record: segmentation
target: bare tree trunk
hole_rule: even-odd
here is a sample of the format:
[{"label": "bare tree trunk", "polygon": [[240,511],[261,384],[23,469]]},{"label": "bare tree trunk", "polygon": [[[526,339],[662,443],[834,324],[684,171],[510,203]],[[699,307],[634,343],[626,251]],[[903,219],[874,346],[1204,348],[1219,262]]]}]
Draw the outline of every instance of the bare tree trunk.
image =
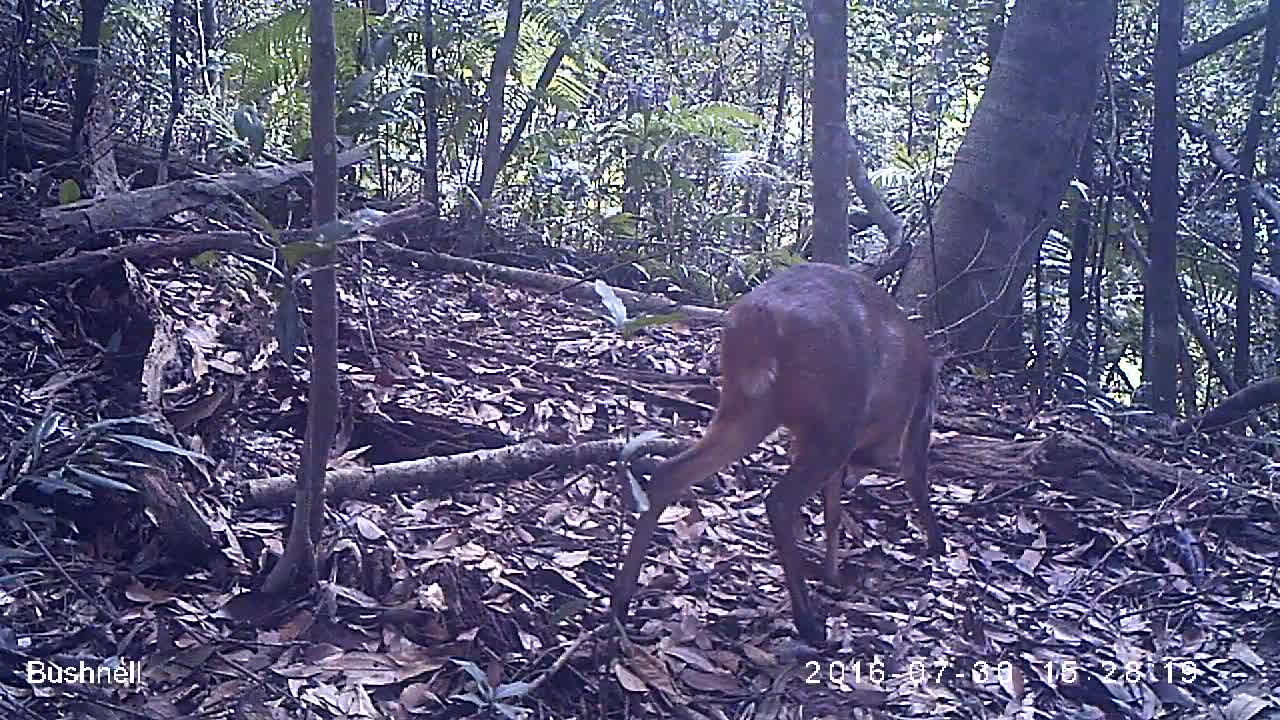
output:
[{"label": "bare tree trunk", "polygon": [[1149,404],[1154,410],[1172,415],[1176,412],[1177,366],[1180,339],[1178,330],[1177,223],[1180,193],[1178,180],[1179,142],[1177,110],[1177,83],[1184,0],[1159,0],[1159,22],[1153,66],[1155,84],[1154,97],[1150,193],[1152,220],[1148,251],[1150,266],[1145,278],[1145,305],[1151,317],[1151,351],[1144,356],[1143,381],[1150,384]]},{"label": "bare tree trunk", "polygon": [[[298,476],[297,500],[284,555],[272,570],[263,586],[264,592],[277,593],[311,589],[317,581],[315,546],[322,536],[324,513],[324,484],[329,455],[337,425],[338,403],[337,353],[336,256],[333,244],[314,256],[315,267],[312,276],[312,344],[307,431]],[[336,35],[334,21],[334,0],[311,0],[311,114],[314,179],[312,200],[313,228],[331,224],[336,218],[338,176],[336,126]]]},{"label": "bare tree trunk", "polygon": [[217,49],[220,30],[217,0],[199,0],[197,18],[200,24],[199,33],[201,44],[201,60],[204,70],[203,75],[208,93],[216,97],[220,97],[221,72],[216,65],[210,62],[213,51]]},{"label": "bare tree trunk", "polygon": [[76,53],[75,64],[74,96],[72,112],[71,134],[69,139],[71,156],[78,155],[83,146],[83,132],[92,100],[97,91],[97,81],[99,69],[101,36],[108,0],[80,0],[81,16],[81,25],[79,43]]},{"label": "bare tree trunk", "polygon": [[1248,385],[1251,376],[1250,357],[1250,333],[1252,326],[1251,300],[1253,289],[1253,275],[1256,258],[1256,223],[1250,181],[1254,178],[1257,148],[1261,139],[1263,112],[1268,107],[1272,92],[1278,45],[1280,41],[1280,0],[1270,0],[1268,4],[1267,25],[1255,89],[1241,149],[1237,157],[1240,182],[1235,194],[1236,211],[1240,221],[1241,245],[1237,262],[1239,275],[1236,291],[1236,320],[1234,336],[1234,356],[1233,369],[1236,382],[1241,386]]},{"label": "bare tree trunk", "polygon": [[814,42],[813,129],[812,157],[814,229],[813,260],[847,267],[849,263],[848,205],[849,201],[846,180],[849,139],[846,115],[846,85],[848,67],[847,28],[847,0],[814,0],[809,16],[810,29]]},{"label": "bare tree trunk", "polygon": [[1098,84],[1115,19],[1115,2],[1103,0],[1067,5],[1057,0],[1022,0],[1015,5],[997,57],[933,219],[934,236],[917,247],[900,283],[899,298],[904,305],[919,309],[935,328],[945,328],[946,341],[954,353],[964,355],[1003,349],[991,359],[1003,364],[1019,364],[1026,358],[1022,335],[1022,290],[1049,224],[1053,221],[1080,152],[1094,108]]},{"label": "bare tree trunk", "polygon": [[505,84],[513,59],[518,40],[521,20],[523,0],[508,0],[507,12],[504,33],[496,50],[487,89],[486,112],[486,131],[481,175],[476,195],[482,203],[490,200],[501,164],[501,137],[505,106]]},{"label": "bare tree trunk", "polygon": [[156,185],[162,185],[168,182],[169,161],[177,118],[182,113],[184,83],[178,66],[179,38],[181,30],[182,0],[172,0],[170,10],[169,26],[168,69],[169,75],[170,105],[162,140]]}]

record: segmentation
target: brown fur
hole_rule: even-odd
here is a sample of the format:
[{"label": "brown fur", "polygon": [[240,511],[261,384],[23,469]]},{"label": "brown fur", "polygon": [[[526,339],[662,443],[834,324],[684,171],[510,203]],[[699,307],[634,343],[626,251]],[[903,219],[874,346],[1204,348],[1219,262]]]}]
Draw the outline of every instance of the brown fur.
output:
[{"label": "brown fur", "polygon": [[934,402],[936,369],[922,332],[879,285],[856,272],[823,264],[803,264],[784,270],[746,295],[727,314],[721,345],[722,394],[717,411],[703,438],[689,449],[658,466],[648,489],[652,507],[640,516],[625,560],[616,576],[611,602],[614,613],[624,620],[659,514],[693,484],[745,456],[780,425],[793,433],[792,466],[767,497],[767,509],[792,603],[797,630],[807,641],[825,642],[823,622],[810,606],[795,537],[800,507],[821,487],[825,491],[828,576],[836,575],[835,550],[840,519],[841,470],[847,465],[855,480],[875,469],[898,469],[924,522],[930,554],[942,550],[942,533],[928,500],[927,457]]}]

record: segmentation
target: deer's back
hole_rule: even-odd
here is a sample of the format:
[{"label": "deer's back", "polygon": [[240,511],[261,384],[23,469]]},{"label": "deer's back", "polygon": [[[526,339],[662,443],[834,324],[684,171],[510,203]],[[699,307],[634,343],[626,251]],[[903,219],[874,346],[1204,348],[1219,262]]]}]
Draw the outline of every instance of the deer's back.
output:
[{"label": "deer's back", "polygon": [[[811,262],[786,269],[745,295],[729,312],[722,340],[722,371],[726,396],[741,389],[772,405],[780,423],[798,433],[840,431],[832,426],[853,423],[858,428],[861,447],[880,439],[892,439],[895,447],[919,394],[925,390],[931,365],[924,336],[883,288],[858,272]],[[748,377],[747,387],[733,387]]]}]

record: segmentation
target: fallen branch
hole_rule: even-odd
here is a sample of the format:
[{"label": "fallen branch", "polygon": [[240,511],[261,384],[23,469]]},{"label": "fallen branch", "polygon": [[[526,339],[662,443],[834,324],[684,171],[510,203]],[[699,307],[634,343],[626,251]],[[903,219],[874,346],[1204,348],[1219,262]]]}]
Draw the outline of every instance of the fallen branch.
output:
[{"label": "fallen branch", "polygon": [[[389,252],[433,270],[496,278],[509,283],[553,293],[559,293],[569,298],[589,305],[598,306],[600,300],[592,285],[581,280],[542,272],[453,256],[446,254],[411,250],[388,244]],[[655,314],[682,314],[690,321],[712,325],[719,325],[725,310],[701,306],[680,304],[666,297],[614,287],[614,291],[627,305],[629,309]],[[852,268],[878,280],[901,268],[911,256],[911,243],[903,243],[876,264],[868,262]],[[376,226],[364,231],[375,236],[386,236],[388,224],[385,220]],[[402,228],[410,215],[402,215],[393,220],[394,227]]]},{"label": "fallen branch", "polygon": [[[24,110],[20,117],[21,123],[9,122],[7,137],[0,137],[0,143],[7,143],[13,152],[20,148],[26,151],[38,165],[53,165],[68,160],[67,150],[70,133],[70,123]],[[161,152],[150,146],[116,139],[113,144],[121,174],[132,179],[135,185],[146,186],[155,184],[158,166],[161,161]],[[210,175],[216,172],[213,167],[193,159],[179,156],[169,156],[168,161],[170,180],[180,180],[201,174]]]},{"label": "fallen branch", "polygon": [[1247,419],[1252,412],[1265,405],[1280,403],[1280,376],[1253,383],[1230,395],[1215,407],[1198,417],[1182,421],[1175,425],[1174,432],[1181,434],[1219,429]]},{"label": "fallen branch", "polygon": [[[325,480],[325,497],[331,500],[368,497],[372,493],[383,494],[421,488],[432,494],[442,494],[479,479],[530,475],[554,466],[565,468],[608,463],[616,459],[627,440],[614,439],[571,445],[548,445],[536,440],[502,448],[480,450],[456,455],[399,462],[367,468],[346,468],[327,472]],[[250,480],[245,507],[283,507],[294,500],[296,479],[293,475]],[[687,442],[675,440],[656,440],[645,444],[648,450],[672,455],[687,446]]]},{"label": "fallen branch", "polygon": [[145,240],[100,250],[83,252],[67,257],[0,270],[0,296],[25,289],[65,282],[78,277],[92,276],[125,260],[141,265],[170,259],[192,257],[209,250],[217,250],[248,255],[262,259],[270,259],[273,251],[261,243],[254,234],[243,232],[214,232],[184,235],[158,240]]},{"label": "fallen branch", "polygon": [[[930,471],[936,485],[977,477],[990,478],[992,488],[1024,485],[1030,467],[1031,475],[1060,489],[1104,498],[1125,505],[1145,501],[1154,502],[1174,489],[1191,483],[1198,487],[1209,487],[1209,478],[1198,472],[1113,449],[1089,437],[1055,432],[1040,440],[1008,440],[956,433],[936,437],[930,449]],[[502,448],[478,450],[457,455],[419,459],[366,468],[331,469],[326,476],[326,498],[338,500],[421,488],[433,496],[451,492],[477,480],[528,476],[554,466],[563,469],[614,462],[627,441],[623,439],[612,439],[572,445],[548,445],[536,440]],[[294,499],[294,475],[250,480],[244,507],[277,507],[286,505]],[[645,442],[640,454],[670,456],[688,447],[688,439],[658,439]],[[1147,477],[1139,493],[1128,478]]]},{"label": "fallen branch", "polygon": [[[390,246],[393,253],[430,269],[498,278],[504,281],[550,292],[561,293],[572,299],[588,303],[599,304],[599,298],[592,286],[579,280],[542,272],[511,267],[437,253],[417,251]],[[653,313],[682,313],[691,320],[711,324],[719,324],[724,312],[716,308],[679,304],[665,297],[618,288],[614,288],[615,293],[631,308]],[[378,229],[370,228],[370,234],[378,235]]]},{"label": "fallen branch", "polygon": [[[313,163],[303,162],[290,165],[231,172],[208,178],[192,178],[105,197],[88,199],[43,210],[41,214],[45,229],[52,235],[65,235],[73,238],[87,236],[110,230],[153,224],[178,212],[199,207],[216,200],[277,187],[311,174]],[[363,145],[339,154],[338,165],[345,168],[370,157],[370,146]]]}]

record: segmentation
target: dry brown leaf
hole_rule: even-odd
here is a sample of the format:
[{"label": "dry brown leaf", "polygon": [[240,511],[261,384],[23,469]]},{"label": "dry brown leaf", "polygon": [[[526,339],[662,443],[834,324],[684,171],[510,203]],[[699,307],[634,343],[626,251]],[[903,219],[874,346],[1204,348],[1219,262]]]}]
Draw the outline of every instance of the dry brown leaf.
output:
[{"label": "dry brown leaf", "polygon": [[742,688],[736,678],[726,672],[705,672],[694,669],[688,669],[680,674],[681,680],[695,689],[704,692],[719,692],[727,694],[740,692]]},{"label": "dry brown leaf", "polygon": [[644,692],[648,689],[646,683],[638,676],[630,670],[619,660],[615,660],[612,665],[613,672],[620,684],[625,690],[637,693]]},{"label": "dry brown leaf", "polygon": [[722,672],[708,657],[696,649],[684,646],[675,645],[660,648],[661,654],[673,656],[698,669],[709,673]]},{"label": "dry brown leaf", "polygon": [[368,518],[364,516],[358,516],[356,519],[357,528],[362,537],[370,541],[378,541],[386,538],[386,533],[378,525]]},{"label": "dry brown leaf", "polygon": [[444,703],[438,695],[431,690],[429,685],[425,683],[411,683],[400,691],[399,699],[401,704],[408,710],[415,713],[421,713],[430,710],[435,711],[442,707]]},{"label": "dry brown leaf", "polygon": [[681,694],[677,690],[667,665],[646,649],[637,645],[631,644],[628,649],[627,655],[621,662],[625,663],[632,674],[641,679],[647,686],[663,693],[670,699],[680,698]]},{"label": "dry brown leaf", "polygon": [[1225,720],[1252,720],[1258,717],[1261,712],[1274,706],[1270,701],[1245,693],[1238,693],[1222,710]]},{"label": "dry brown leaf", "polygon": [[570,568],[577,567],[591,559],[591,552],[587,550],[580,550],[555,553],[554,562],[562,567]]}]

